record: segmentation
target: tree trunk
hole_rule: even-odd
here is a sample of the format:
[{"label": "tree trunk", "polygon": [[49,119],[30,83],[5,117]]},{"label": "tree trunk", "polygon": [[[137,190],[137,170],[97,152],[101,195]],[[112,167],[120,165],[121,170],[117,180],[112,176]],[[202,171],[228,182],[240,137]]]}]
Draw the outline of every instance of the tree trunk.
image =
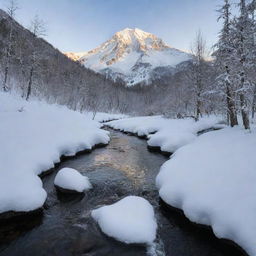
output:
[{"label": "tree trunk", "polygon": [[253,96],[252,107],[252,119],[254,119],[256,107],[256,83],[254,86]]},{"label": "tree trunk", "polygon": [[228,114],[230,122],[231,127],[233,127],[237,125],[238,125],[238,123],[236,109],[233,97],[231,96],[233,96],[230,89],[230,85],[228,83],[226,86],[227,101],[228,113]]},{"label": "tree trunk", "polygon": [[26,99],[28,102],[31,92],[32,81],[34,68],[32,67],[31,67],[29,80],[27,92]]},{"label": "tree trunk", "polygon": [[[238,125],[238,123],[236,107],[233,96],[234,96],[231,87],[229,79],[228,79],[227,78],[225,82],[226,84],[226,96],[228,112],[229,119],[231,127]],[[229,78],[230,72],[228,65],[225,65],[226,73],[227,77]]]},{"label": "tree trunk", "polygon": [[4,76],[3,87],[3,91],[6,92],[8,91],[7,82],[9,68],[7,65],[5,68]]},{"label": "tree trunk", "polygon": [[[243,91],[242,90],[239,94],[240,100],[241,113],[244,127],[246,129],[250,129],[249,113],[247,103],[247,99],[246,101],[245,95]],[[245,80],[244,76],[244,72],[241,72],[240,77],[241,77],[240,80],[241,83],[240,88],[243,89],[244,87]]]},{"label": "tree trunk", "polygon": [[248,115],[247,105],[244,94],[242,93],[240,93],[240,97],[241,111],[243,122],[244,128],[246,129],[250,129],[249,114]]},{"label": "tree trunk", "polygon": [[98,111],[93,111],[93,116],[92,120],[96,120],[95,119],[97,112]]},{"label": "tree trunk", "polygon": [[200,93],[197,94],[196,109],[196,121],[200,120],[199,119],[199,117],[202,117],[201,106],[202,104],[200,98],[201,97]]}]

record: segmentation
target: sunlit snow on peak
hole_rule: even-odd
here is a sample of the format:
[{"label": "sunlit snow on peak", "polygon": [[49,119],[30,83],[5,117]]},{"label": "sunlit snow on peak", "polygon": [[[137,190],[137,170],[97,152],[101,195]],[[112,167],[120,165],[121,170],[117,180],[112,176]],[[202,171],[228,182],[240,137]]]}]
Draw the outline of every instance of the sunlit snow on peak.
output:
[{"label": "sunlit snow on peak", "polygon": [[68,53],[67,56],[84,64],[88,68],[92,69],[97,72],[108,74],[113,79],[120,78],[125,81],[128,86],[140,83],[141,82],[147,82],[150,80],[152,71],[158,67],[169,67],[173,68],[180,63],[191,59],[191,55],[182,51],[178,50],[167,45],[164,41],[153,34],[144,31],[138,28],[126,28],[114,34],[112,38],[93,50],[83,53],[76,54],[72,53]]}]

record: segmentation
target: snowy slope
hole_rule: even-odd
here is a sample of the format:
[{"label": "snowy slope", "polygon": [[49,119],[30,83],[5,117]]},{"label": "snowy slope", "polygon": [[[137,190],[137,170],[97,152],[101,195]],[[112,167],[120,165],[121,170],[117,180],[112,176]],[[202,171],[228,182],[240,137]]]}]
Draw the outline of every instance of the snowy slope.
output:
[{"label": "snowy slope", "polygon": [[192,58],[191,55],[171,47],[166,44],[154,35],[143,31],[137,28],[133,29],[128,28],[116,33],[112,38],[97,48],[88,52],[80,53],[67,53],[66,55],[71,58],[84,64],[85,66],[98,72],[104,73],[108,76],[115,80],[115,79],[120,78],[125,81],[128,86],[134,85],[141,82],[149,82],[151,78],[153,70],[158,67],[165,67],[170,68],[170,72],[177,65]]},{"label": "snowy slope", "polygon": [[41,173],[53,167],[55,163],[59,162],[61,155],[73,155],[77,152],[86,149],[90,149],[96,144],[102,143],[107,144],[109,140],[108,132],[100,129],[101,125],[97,122],[92,120],[77,112],[72,111],[66,108],[55,105],[49,105],[43,102],[33,101],[28,102],[23,100],[19,97],[15,97],[5,93],[0,93],[0,121],[1,119],[0,132],[1,149],[0,160],[0,213],[11,211],[31,211],[41,207],[44,203],[47,195],[38,176]]}]

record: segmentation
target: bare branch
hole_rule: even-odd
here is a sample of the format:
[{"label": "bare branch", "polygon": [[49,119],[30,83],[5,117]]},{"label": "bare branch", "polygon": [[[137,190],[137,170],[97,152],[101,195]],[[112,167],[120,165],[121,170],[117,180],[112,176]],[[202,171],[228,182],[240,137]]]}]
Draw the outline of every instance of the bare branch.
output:
[{"label": "bare branch", "polygon": [[17,10],[20,9],[19,4],[18,6],[18,1],[16,0],[9,0],[9,2],[6,8],[7,13],[8,13],[11,18],[14,18]]},{"label": "bare branch", "polygon": [[45,23],[42,19],[41,20],[37,14],[31,22],[30,29],[30,30],[34,35],[34,36],[38,37],[45,36],[46,34],[46,28]]}]

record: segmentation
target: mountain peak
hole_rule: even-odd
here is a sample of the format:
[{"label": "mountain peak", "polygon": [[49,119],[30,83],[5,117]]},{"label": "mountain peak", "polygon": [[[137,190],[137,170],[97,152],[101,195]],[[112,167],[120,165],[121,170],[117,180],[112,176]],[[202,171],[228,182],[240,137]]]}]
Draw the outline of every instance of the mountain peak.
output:
[{"label": "mountain peak", "polygon": [[128,36],[134,35],[135,36],[140,37],[144,37],[153,36],[153,34],[146,32],[138,28],[126,28],[116,33],[115,35]]},{"label": "mountain peak", "polygon": [[158,38],[154,35],[137,28],[132,29],[130,28],[126,28],[123,30],[118,32],[114,35],[112,39],[117,41],[119,45],[121,48],[126,47],[132,48],[133,50],[138,51],[142,51],[144,52],[150,49],[160,50],[165,48],[168,47],[162,40]]},{"label": "mountain peak", "polygon": [[95,49],[81,55],[79,54],[75,55],[69,54],[73,59],[77,56],[79,62],[83,63],[86,67],[98,72],[105,73],[114,79],[118,77],[124,80],[127,85],[133,85],[140,82],[149,80],[154,69],[160,67],[168,67],[173,68],[180,63],[191,58],[192,57],[188,54],[173,48],[164,43],[163,40],[152,34],[144,31],[138,28],[126,28],[114,34],[113,37]]}]

